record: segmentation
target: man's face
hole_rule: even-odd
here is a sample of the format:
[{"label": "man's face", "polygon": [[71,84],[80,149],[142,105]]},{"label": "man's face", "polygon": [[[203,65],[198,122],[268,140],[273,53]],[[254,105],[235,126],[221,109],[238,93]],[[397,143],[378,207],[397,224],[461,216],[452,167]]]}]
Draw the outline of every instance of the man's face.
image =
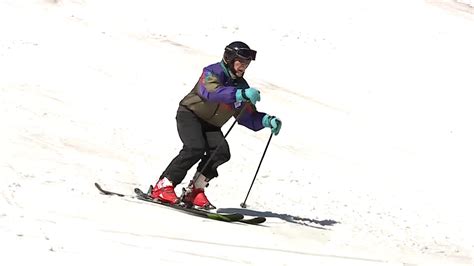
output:
[{"label": "man's face", "polygon": [[251,60],[239,58],[236,58],[234,62],[234,68],[235,72],[238,77],[242,77],[244,74],[246,69],[249,65],[251,61]]}]

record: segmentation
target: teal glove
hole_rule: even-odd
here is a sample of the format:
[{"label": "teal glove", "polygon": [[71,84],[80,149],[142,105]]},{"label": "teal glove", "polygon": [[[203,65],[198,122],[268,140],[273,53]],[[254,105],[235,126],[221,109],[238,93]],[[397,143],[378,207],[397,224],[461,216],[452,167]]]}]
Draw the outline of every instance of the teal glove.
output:
[{"label": "teal glove", "polygon": [[274,116],[270,116],[267,114],[263,117],[262,122],[263,126],[266,127],[271,128],[272,133],[276,136],[279,132],[281,128],[282,124],[281,120],[278,118]]},{"label": "teal glove", "polygon": [[257,89],[253,88],[248,88],[246,89],[237,89],[236,94],[236,101],[239,102],[249,101],[253,104],[255,105],[257,101],[260,101],[260,93]]}]

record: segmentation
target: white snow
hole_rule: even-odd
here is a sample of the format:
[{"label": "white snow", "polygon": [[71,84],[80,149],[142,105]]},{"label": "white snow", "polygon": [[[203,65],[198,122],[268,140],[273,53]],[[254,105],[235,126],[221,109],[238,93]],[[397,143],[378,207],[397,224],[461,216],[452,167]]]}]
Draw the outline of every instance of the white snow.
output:
[{"label": "white snow", "polygon": [[[86,265],[99,263],[173,265],[387,265],[472,265],[473,250],[472,187],[469,182],[474,176],[473,104],[474,16],[468,6],[455,1],[246,1],[92,1],[88,0],[20,1],[5,0],[0,2],[0,238],[2,265],[24,265],[28,263]],[[273,138],[247,202],[248,209],[240,209],[270,134],[268,130],[255,132],[236,126],[228,137],[232,153],[231,161],[219,168],[220,176],[212,182],[206,193],[213,203],[225,209],[266,216],[264,227],[224,223],[190,216],[151,204],[100,195],[92,184],[97,181],[112,190],[132,194],[134,187],[148,188],[182,147],[175,126],[175,113],[179,100],[192,88],[204,66],[219,61],[225,45],[234,40],[243,40],[259,52],[246,74],[246,79],[263,93],[257,109],[280,117],[284,123],[280,135]],[[222,130],[228,130],[232,120]]]}]

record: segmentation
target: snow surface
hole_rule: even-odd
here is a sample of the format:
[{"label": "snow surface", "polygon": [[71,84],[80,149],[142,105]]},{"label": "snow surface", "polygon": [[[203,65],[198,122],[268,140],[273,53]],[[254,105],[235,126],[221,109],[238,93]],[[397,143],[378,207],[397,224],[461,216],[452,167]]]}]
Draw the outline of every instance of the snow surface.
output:
[{"label": "snow surface", "polygon": [[[21,1],[5,0],[0,2],[0,240],[2,265],[45,264],[91,265],[100,263],[170,265],[404,265],[472,265],[473,250],[472,187],[470,182],[474,176],[473,104],[474,14],[456,1],[204,1],[113,1],[107,0]],[[220,168],[220,176],[211,183],[206,193],[213,203],[229,211],[235,210],[269,218],[263,226],[223,223],[190,216],[150,204],[100,195],[92,184],[97,181],[109,189],[131,194],[134,187],[146,188],[153,183],[181,147],[174,120],[178,101],[191,89],[204,66],[220,60],[224,46],[233,40],[243,40],[259,52],[246,74],[246,79],[263,93],[258,109],[282,118],[283,127],[279,135],[273,138],[248,200],[248,209],[240,209],[269,136],[269,130],[254,132],[236,126],[228,137],[233,159]]]}]

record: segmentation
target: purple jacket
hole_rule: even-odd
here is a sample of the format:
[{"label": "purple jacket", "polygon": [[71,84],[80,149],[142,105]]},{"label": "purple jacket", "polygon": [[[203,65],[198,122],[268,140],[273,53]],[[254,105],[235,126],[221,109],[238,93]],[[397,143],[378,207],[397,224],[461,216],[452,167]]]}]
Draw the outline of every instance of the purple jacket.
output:
[{"label": "purple jacket", "polygon": [[238,103],[235,98],[236,90],[250,87],[244,78],[236,76],[227,69],[223,62],[219,62],[205,67],[199,80],[191,91],[180,101],[180,105],[192,111],[199,117],[207,122],[216,126],[221,127],[232,117],[238,118],[238,123],[246,127],[255,131],[261,130],[264,126],[262,124],[262,119],[266,114],[257,111],[255,105],[248,102]]}]

